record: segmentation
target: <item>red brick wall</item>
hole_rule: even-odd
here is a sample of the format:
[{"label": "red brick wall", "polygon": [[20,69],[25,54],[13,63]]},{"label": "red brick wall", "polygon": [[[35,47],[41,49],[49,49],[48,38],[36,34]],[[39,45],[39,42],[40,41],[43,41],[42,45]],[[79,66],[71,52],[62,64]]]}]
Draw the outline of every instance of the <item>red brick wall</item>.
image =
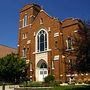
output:
[{"label": "red brick wall", "polygon": [[[20,21],[19,32],[19,38],[18,45],[19,43],[18,51],[20,58],[22,55],[22,50],[25,46],[25,48],[29,48],[28,55],[27,53],[27,58],[25,58],[31,60],[29,61],[33,64],[33,68],[32,75],[34,81],[35,79],[35,54],[33,54],[35,51],[35,36],[40,29],[43,28],[46,30],[47,30],[48,34],[49,38],[48,36],[49,44],[49,49],[50,49],[52,50],[48,51],[48,66],[49,74],[53,73],[53,75],[55,75],[56,80],[62,79],[60,80],[65,81],[66,77],[65,76],[65,66],[64,59],[62,59],[62,54],[63,56],[62,49],[64,49],[66,46],[66,40],[69,35],[74,36],[72,35],[77,35],[74,31],[79,29],[79,25],[77,24],[81,23],[76,19],[70,18],[71,19],[66,19],[62,22],[61,22],[58,20],[50,16],[44,11],[42,9],[40,12],[40,7],[36,6],[31,7],[30,5],[26,5],[25,7],[21,9],[20,15],[20,19],[19,23]],[[28,16],[28,26],[23,28],[22,26],[23,20],[25,14],[29,15]],[[54,68],[52,71],[52,65],[51,63],[54,58],[54,56],[57,56],[55,55],[59,55],[59,60],[54,61]],[[22,39],[22,37],[23,33],[27,33],[27,39]],[[31,16],[30,18],[31,15],[36,17],[33,18],[35,18],[33,22],[31,23],[31,19],[30,20]],[[59,35],[60,36],[54,37],[55,32],[56,34],[58,31]],[[75,54],[73,52],[69,58],[74,57]],[[43,18],[43,24],[40,24],[40,19]],[[27,41],[30,40],[31,40],[30,44],[28,45],[27,46]],[[57,47],[55,47],[55,41],[57,41]],[[49,30],[50,27],[50,32]],[[64,76],[59,76],[62,75]],[[31,25],[29,24],[33,24]],[[27,9],[28,8],[30,9]]]}]

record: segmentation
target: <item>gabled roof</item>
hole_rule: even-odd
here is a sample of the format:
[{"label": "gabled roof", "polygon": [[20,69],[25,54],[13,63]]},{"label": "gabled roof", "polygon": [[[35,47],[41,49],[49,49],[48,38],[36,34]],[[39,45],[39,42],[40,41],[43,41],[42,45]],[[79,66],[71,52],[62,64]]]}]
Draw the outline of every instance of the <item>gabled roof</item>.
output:
[{"label": "gabled roof", "polygon": [[15,48],[13,48],[3,45],[0,44],[0,58],[1,58],[7,55],[8,54],[14,53],[17,54],[17,49]]},{"label": "gabled roof", "polygon": [[63,28],[66,27],[74,25],[79,23],[83,23],[82,22],[80,19],[76,18],[66,18],[66,19],[62,21],[62,26]]},{"label": "gabled roof", "polygon": [[41,9],[40,11],[32,23],[32,26],[37,19],[41,13],[42,12],[50,18],[59,23],[61,23],[61,22],[58,18],[50,16],[47,12],[44,12],[46,11]]}]

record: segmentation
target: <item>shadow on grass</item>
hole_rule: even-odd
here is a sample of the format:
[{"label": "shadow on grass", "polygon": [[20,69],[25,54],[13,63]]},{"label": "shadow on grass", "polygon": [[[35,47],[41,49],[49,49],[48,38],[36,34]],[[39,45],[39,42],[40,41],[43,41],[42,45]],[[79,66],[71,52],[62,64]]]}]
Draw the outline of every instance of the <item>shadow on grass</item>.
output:
[{"label": "shadow on grass", "polygon": [[66,90],[90,90],[90,86],[84,86],[80,87],[76,87],[65,89]]},{"label": "shadow on grass", "polygon": [[68,86],[63,86],[57,87],[50,89],[47,90],[90,90],[90,85],[79,85],[81,86],[77,85],[70,85]]}]

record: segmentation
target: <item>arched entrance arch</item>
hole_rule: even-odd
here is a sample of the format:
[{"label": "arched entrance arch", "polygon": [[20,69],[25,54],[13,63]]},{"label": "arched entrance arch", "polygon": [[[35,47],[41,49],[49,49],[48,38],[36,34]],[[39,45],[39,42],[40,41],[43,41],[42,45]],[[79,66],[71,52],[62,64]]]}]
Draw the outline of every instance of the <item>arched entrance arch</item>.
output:
[{"label": "arched entrance arch", "polygon": [[38,70],[38,81],[43,81],[43,80],[48,74],[48,68],[47,64],[45,60],[41,59],[37,64]]}]

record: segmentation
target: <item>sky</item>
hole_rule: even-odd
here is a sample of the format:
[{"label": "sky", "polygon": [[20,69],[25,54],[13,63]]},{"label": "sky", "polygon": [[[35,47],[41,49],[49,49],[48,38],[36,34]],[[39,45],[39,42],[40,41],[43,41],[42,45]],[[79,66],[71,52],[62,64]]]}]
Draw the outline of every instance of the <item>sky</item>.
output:
[{"label": "sky", "polygon": [[64,20],[64,19],[72,17],[75,18],[79,18],[83,20],[88,20],[89,22],[90,18],[90,0],[0,0],[0,44],[15,48],[17,48],[18,42],[18,32],[19,28],[18,30],[19,22],[19,10],[25,5],[29,3],[35,3],[41,5],[44,9],[49,15],[60,19],[60,21]]}]

